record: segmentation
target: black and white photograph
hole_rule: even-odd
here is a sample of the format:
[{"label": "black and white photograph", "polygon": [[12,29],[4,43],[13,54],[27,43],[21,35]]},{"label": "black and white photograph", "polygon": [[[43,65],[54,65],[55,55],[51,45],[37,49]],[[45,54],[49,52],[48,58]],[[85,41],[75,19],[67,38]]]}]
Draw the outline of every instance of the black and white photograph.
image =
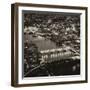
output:
[{"label": "black and white photograph", "polygon": [[23,13],[24,17],[23,16],[24,30],[24,77],[33,77],[50,76],[56,76],[73,75],[79,75],[80,73],[80,14],[73,13],[51,12],[28,11],[26,12],[22,11],[25,13]]},{"label": "black and white photograph", "polygon": [[27,86],[32,85],[30,86],[41,85],[50,85],[59,84],[78,83],[83,83],[87,82],[87,7],[80,7],[68,6],[50,5],[32,4],[28,4],[16,3],[12,8],[12,61],[12,84],[14,84],[14,86]]}]

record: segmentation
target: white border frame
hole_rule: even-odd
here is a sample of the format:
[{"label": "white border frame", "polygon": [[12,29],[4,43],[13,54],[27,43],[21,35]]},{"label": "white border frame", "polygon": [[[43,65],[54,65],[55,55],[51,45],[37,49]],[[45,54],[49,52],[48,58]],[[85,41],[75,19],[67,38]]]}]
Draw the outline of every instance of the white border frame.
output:
[{"label": "white border frame", "polygon": [[[56,82],[61,82],[76,81],[81,81],[85,80],[85,68],[86,70],[85,64],[86,66],[85,62],[86,64],[85,59],[85,52],[86,54],[85,50],[85,46],[86,48],[85,43],[85,32],[86,34],[85,29],[86,28],[85,24],[86,26],[85,21],[85,10],[71,9],[62,9],[54,8],[36,7],[30,6],[32,7],[23,6],[19,6],[18,9],[18,25],[19,23],[18,28],[18,36],[19,34],[18,41],[18,47],[19,51],[18,56],[18,65],[19,63],[18,70],[18,83],[21,84],[30,84],[41,83]],[[80,52],[81,52],[80,56],[81,62],[81,75],[77,75],[71,76],[73,75],[67,76],[58,76],[52,77],[54,76],[48,77],[43,77],[43,78],[41,77],[37,78],[39,77],[31,78],[22,78],[22,10],[26,10],[41,11],[45,11],[56,12],[60,12],[75,13],[81,13],[81,17],[80,15],[81,21],[80,20],[81,24],[80,30],[82,32],[80,33],[81,45],[80,43],[81,47],[80,45],[81,49]]]}]

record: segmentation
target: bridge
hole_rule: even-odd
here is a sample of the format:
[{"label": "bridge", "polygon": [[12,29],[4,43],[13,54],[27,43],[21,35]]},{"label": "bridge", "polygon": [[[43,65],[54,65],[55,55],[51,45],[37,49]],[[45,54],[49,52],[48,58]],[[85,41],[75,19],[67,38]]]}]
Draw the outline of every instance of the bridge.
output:
[{"label": "bridge", "polygon": [[42,61],[39,63],[48,63],[61,60],[72,59],[78,59],[79,61],[80,57],[80,54],[73,49],[69,47],[65,48],[61,48],[49,50],[45,50],[40,52],[42,57],[41,58],[40,60]]}]

